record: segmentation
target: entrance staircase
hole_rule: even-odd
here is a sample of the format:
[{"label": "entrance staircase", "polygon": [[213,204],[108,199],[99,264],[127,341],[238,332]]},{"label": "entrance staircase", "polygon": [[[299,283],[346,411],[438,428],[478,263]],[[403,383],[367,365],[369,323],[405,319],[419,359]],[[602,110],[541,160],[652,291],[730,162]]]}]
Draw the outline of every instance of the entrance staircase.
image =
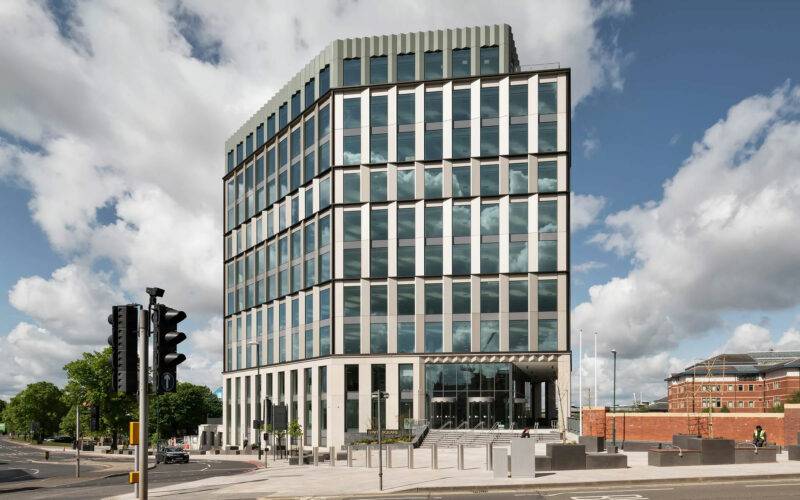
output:
[{"label": "entrance staircase", "polygon": [[[461,444],[467,447],[483,447],[488,444],[492,444],[500,446],[507,446],[510,442],[511,437],[520,436],[521,430],[462,430],[440,429],[431,429],[421,444],[422,448],[430,448],[434,443],[439,448],[451,448]],[[536,443],[561,442],[560,432],[554,429],[530,429],[531,437]]]}]

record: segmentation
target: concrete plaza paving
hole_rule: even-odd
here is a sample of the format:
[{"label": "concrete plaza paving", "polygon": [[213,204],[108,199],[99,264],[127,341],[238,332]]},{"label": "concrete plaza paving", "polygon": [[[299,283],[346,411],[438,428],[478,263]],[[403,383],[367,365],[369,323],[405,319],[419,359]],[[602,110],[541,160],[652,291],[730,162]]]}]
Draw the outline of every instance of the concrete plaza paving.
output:
[{"label": "concrete plaza paving", "polygon": [[[517,478],[497,479],[485,467],[485,451],[482,447],[465,449],[464,470],[456,469],[456,449],[440,449],[438,457],[438,470],[430,469],[431,453],[429,449],[417,449],[414,453],[414,469],[407,468],[407,450],[393,450],[392,467],[386,467],[384,458],[384,493],[461,490],[488,488],[523,489],[527,487],[546,487],[633,483],[641,481],[664,481],[732,479],[757,476],[763,478],[771,476],[788,477],[795,475],[800,479],[800,462],[790,462],[786,452],[778,455],[778,463],[726,465],[659,467],[648,466],[646,452],[627,452],[629,468],[624,469],[560,471],[538,473],[536,478]],[[353,453],[353,467],[347,467],[346,461],[337,461],[335,468],[326,463],[318,465],[289,466],[286,460],[272,461],[271,455],[268,468],[234,476],[212,478],[150,490],[151,497],[165,497],[180,493],[202,492],[203,498],[320,497],[378,494],[377,452],[373,452],[373,468],[366,468],[365,452],[361,450]],[[537,445],[537,454],[544,454],[544,445]],[[115,498],[133,498],[129,495]]]}]

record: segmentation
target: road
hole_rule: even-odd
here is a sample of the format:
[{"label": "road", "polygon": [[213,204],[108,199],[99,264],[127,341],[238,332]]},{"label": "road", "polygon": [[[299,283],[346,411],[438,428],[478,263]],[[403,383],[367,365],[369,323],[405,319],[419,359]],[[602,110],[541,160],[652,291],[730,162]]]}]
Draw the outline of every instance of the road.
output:
[{"label": "road", "polygon": [[[477,487],[475,492],[463,493],[421,494],[397,495],[391,496],[392,500],[523,500],[681,500],[685,499],[722,500],[748,500],[795,499],[800,498],[800,480],[782,480],[778,479],[728,482],[714,482],[695,484],[666,483],[635,486],[576,488],[562,490],[552,489],[526,492],[514,491],[481,492]],[[353,496],[352,500],[368,500],[376,497],[360,496]]]},{"label": "road", "polygon": [[[44,451],[0,438],[0,498],[5,499],[86,498],[100,498],[133,492],[133,487],[127,483],[127,476],[103,477],[103,472],[122,460],[132,464],[129,458],[91,457],[83,455],[81,459],[81,473],[87,477],[79,481],[74,478],[75,466],[73,453],[63,453],[59,447],[50,453],[50,460],[44,462]],[[217,476],[239,474],[253,470],[255,465],[241,461],[214,461],[193,457],[188,464],[160,464],[149,472],[148,477],[151,488]],[[115,472],[121,468],[115,467]]]}]

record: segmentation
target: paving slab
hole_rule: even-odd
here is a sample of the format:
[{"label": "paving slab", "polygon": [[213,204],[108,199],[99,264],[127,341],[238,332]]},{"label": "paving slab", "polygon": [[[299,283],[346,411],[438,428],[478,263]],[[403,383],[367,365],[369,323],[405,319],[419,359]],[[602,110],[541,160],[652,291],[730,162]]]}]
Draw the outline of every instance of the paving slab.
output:
[{"label": "paving slab", "polygon": [[[642,482],[710,480],[726,479],[733,480],[749,477],[800,477],[800,468],[797,463],[788,461],[787,453],[779,454],[775,463],[695,466],[652,467],[647,465],[647,452],[628,452],[628,469],[609,469],[546,472],[537,472],[536,478],[494,478],[491,470],[485,468],[485,451],[482,447],[465,449],[464,470],[457,470],[455,449],[439,449],[439,470],[430,469],[430,454],[428,450],[417,450],[414,456],[414,469],[407,469],[405,454],[393,456],[393,467],[384,469],[384,493],[439,491],[464,491],[499,488],[523,489],[531,487],[585,486],[631,484]],[[366,468],[363,452],[355,455],[353,467],[347,467],[345,462],[338,462],[336,467],[306,465],[302,466],[288,465],[285,460],[271,463],[268,468],[234,476],[209,478],[151,490],[150,495],[154,498],[197,492],[204,498],[259,497],[296,497],[370,495],[378,494],[378,467]],[[132,498],[132,494],[116,498]]]}]

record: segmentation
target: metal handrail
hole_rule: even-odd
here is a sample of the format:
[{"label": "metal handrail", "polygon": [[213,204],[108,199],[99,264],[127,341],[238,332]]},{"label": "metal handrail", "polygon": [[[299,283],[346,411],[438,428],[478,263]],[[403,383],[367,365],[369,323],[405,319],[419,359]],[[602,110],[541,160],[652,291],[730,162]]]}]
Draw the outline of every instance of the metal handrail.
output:
[{"label": "metal handrail", "polygon": [[439,428],[439,430],[443,430],[452,425],[452,421],[448,420],[443,426]]},{"label": "metal handrail", "polygon": [[464,428],[466,428],[468,424],[468,421],[464,420],[466,421],[463,421],[454,429],[458,430]]},{"label": "metal handrail", "polygon": [[480,421],[476,426],[471,429],[473,430],[477,430],[483,427],[484,425],[484,421]]}]

